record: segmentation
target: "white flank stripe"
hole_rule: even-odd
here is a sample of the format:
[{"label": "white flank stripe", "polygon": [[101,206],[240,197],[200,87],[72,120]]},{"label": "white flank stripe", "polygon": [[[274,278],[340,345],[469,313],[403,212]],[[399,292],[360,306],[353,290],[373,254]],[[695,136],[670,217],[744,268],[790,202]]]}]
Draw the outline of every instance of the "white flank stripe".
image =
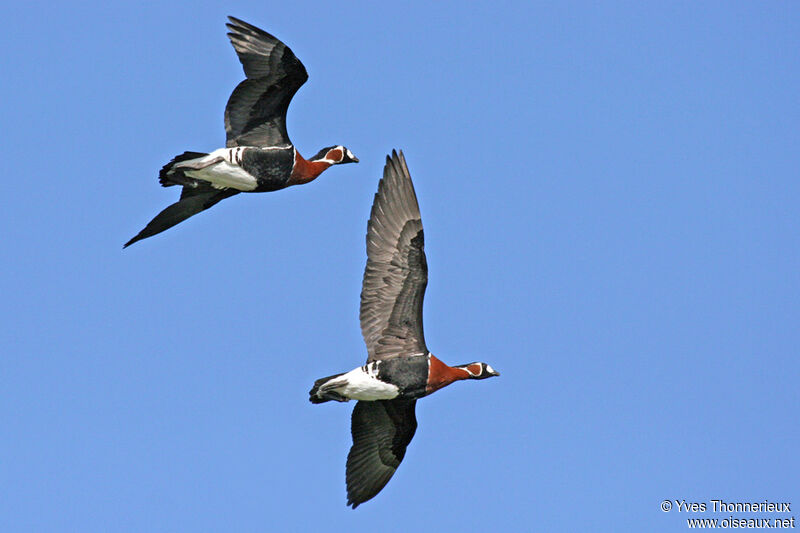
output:
[{"label": "white flank stripe", "polygon": [[324,389],[334,390],[340,395],[351,399],[369,401],[393,399],[398,396],[400,390],[397,386],[383,382],[377,378],[377,366],[379,362],[375,362],[355,369],[324,384],[320,388],[320,393]]},{"label": "white flank stripe", "polygon": [[254,190],[257,186],[257,180],[236,163],[237,158],[241,162],[241,153],[236,153],[239,148],[221,148],[197,160],[187,161],[187,163],[197,161],[201,162],[208,161],[221,157],[223,161],[199,170],[184,170],[187,176],[207,181],[217,188],[231,188],[246,192]]}]

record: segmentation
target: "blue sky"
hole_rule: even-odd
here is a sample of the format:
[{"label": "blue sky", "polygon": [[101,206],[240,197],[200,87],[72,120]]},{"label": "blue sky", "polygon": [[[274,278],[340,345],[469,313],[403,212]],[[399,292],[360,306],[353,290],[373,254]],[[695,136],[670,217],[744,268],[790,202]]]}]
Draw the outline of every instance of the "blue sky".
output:
[{"label": "blue sky", "polygon": [[[660,511],[661,500],[789,501],[800,508],[799,485],[800,201],[800,8],[793,2],[480,3],[266,2],[261,1],[55,4],[40,1],[5,7],[0,95],[5,178],[0,285],[0,426],[0,523],[4,532],[320,531],[484,531],[681,531],[688,513]],[[306,395],[314,379],[361,365],[366,355],[357,320],[366,224],[385,154],[402,147],[414,178],[425,227],[430,280],[425,302],[425,337],[436,356],[451,364],[485,360],[503,374],[499,379],[455,384],[418,403],[419,429],[394,479],[376,498],[353,511],[345,507],[344,466],[349,443],[350,405],[310,405]],[[243,75],[223,26],[229,13],[272,32],[292,48],[311,74],[289,108],[288,133],[305,156],[332,144],[346,144],[362,162],[332,169],[312,184],[269,194],[237,196],[164,233],[123,251],[121,246],[177,194],[158,186],[157,170],[176,153],[224,146],[224,102]]]}]

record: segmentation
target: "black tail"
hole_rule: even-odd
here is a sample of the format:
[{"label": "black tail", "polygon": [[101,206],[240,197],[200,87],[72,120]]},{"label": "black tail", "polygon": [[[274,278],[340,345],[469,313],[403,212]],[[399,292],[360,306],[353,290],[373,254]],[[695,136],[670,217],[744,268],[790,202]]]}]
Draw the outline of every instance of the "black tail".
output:
[{"label": "black tail", "polygon": [[344,375],[344,373],[340,373],[316,380],[313,387],[309,392],[311,403],[318,404],[333,400],[340,401],[347,401],[347,399],[340,396],[334,392],[326,392],[323,397],[317,395],[320,387],[325,383],[334,378]]},{"label": "black tail", "polygon": [[168,173],[174,166],[177,163],[188,160],[202,157],[208,155],[207,153],[195,152],[186,151],[182,154],[175,156],[170,162],[163,166],[159,173],[159,182],[165,187],[176,185],[185,185],[180,181],[172,180]]}]

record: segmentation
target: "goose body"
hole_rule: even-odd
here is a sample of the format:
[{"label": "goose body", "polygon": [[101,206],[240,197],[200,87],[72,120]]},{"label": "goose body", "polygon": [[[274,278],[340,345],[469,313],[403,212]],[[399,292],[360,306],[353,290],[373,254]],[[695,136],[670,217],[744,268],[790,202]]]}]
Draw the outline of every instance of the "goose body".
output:
[{"label": "goose body", "polygon": [[424,234],[417,200],[403,153],[393,152],[387,161],[373,204],[367,232],[367,263],[362,284],[360,318],[368,353],[367,363],[348,372],[318,379],[310,391],[310,402],[315,403],[357,400],[351,419],[352,446],[347,458],[346,477],[348,504],[354,508],[377,495],[390,480],[403,458],[417,427],[415,412],[416,401],[456,381],[470,379],[482,379],[499,375],[487,363],[477,362],[450,367],[430,353],[425,344],[422,325],[422,309],[428,271],[424,247]]},{"label": "goose body", "polygon": [[162,211],[141,231],[126,243],[126,247],[142,239],[153,236],[214,205],[224,199],[242,192],[269,192],[312,181],[330,166],[359,161],[350,150],[340,145],[326,147],[306,161],[290,141],[286,128],[286,114],[292,97],[308,78],[307,70],[287,46],[269,33],[233,17],[229,17],[228,36],[243,66],[246,78],[235,88],[228,101],[225,111],[226,147],[210,152],[185,152],[175,157],[160,170],[159,181],[163,187],[182,186],[180,200]]}]

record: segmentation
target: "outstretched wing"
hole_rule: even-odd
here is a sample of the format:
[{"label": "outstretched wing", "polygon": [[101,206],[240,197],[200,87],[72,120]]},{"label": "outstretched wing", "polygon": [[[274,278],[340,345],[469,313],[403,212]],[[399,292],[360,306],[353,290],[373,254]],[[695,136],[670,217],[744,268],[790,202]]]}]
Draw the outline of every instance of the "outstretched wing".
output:
[{"label": "outstretched wing", "polygon": [[348,504],[354,508],[378,494],[389,481],[404,457],[407,447],[414,435],[417,427],[415,412],[415,400],[385,400],[383,401],[359,401],[353,410],[351,428],[353,444],[347,458],[346,477]]},{"label": "outstretched wing", "polygon": [[226,25],[230,31],[228,35],[244,68],[246,79],[238,85],[229,98],[225,112],[225,124],[228,147],[239,146],[278,146],[290,144],[286,126],[286,116],[289,103],[296,92],[308,78],[306,69],[289,48],[275,37],[258,28],[233,17],[228,17],[230,21]]},{"label": "outstretched wing", "polygon": [[361,328],[368,350],[368,362],[427,353],[423,332],[422,312],[424,293],[427,283],[427,265],[424,249],[424,236],[417,199],[403,154],[393,151],[391,157],[387,157],[384,173],[374,200],[366,236],[368,258],[362,285],[360,313]]},{"label": "outstretched wing", "polygon": [[238,193],[236,189],[214,189],[209,186],[200,188],[184,187],[179,201],[167,207],[157,215],[134,237],[123,246],[123,249],[138,241],[152,236],[164,231],[198,213],[211,207],[222,200]]}]

